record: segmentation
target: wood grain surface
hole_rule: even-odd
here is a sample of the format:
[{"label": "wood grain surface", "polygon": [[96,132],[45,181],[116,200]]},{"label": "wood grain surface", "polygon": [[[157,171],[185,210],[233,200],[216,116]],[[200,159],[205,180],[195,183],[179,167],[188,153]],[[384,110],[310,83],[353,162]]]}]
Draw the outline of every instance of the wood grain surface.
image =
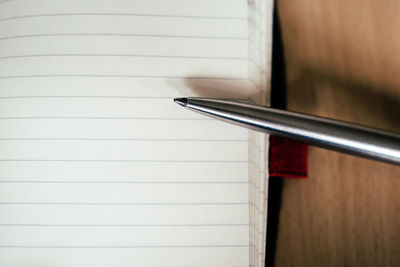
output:
[{"label": "wood grain surface", "polygon": [[[308,0],[277,0],[278,8],[281,24],[286,65],[288,92],[288,109],[364,124],[393,131],[400,133],[400,1],[356,0],[351,1],[335,0],[326,1]],[[309,177],[304,180],[285,180],[282,200],[275,266],[400,266],[400,167],[346,155],[317,148],[309,147]]]}]

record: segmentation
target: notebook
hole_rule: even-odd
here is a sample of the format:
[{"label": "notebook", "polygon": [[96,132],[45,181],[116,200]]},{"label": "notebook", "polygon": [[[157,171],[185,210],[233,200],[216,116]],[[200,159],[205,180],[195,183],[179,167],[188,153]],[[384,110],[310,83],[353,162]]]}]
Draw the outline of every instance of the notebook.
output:
[{"label": "notebook", "polygon": [[266,212],[266,173],[265,169],[267,141],[265,136],[184,110],[173,102],[173,97],[192,96],[250,99],[260,104],[268,104],[272,9],[272,0],[176,0],[172,1],[152,0],[68,0],[2,0],[0,7],[0,266],[7,266],[223,266],[263,266],[265,254]]}]

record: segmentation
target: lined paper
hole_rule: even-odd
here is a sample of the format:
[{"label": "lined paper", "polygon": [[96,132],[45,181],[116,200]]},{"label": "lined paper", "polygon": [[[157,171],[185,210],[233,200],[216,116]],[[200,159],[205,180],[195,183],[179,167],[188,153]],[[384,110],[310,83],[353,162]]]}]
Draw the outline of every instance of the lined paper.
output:
[{"label": "lined paper", "polygon": [[[0,2],[0,129],[0,263],[8,266],[35,265],[68,266],[250,266],[249,203],[249,147],[247,130],[218,122],[184,110],[171,101],[175,97],[190,95],[246,98],[265,90],[256,78],[251,79],[249,63],[249,28],[247,2],[242,0],[171,1],[113,1],[12,0]],[[202,88],[225,87],[222,91]]]}]

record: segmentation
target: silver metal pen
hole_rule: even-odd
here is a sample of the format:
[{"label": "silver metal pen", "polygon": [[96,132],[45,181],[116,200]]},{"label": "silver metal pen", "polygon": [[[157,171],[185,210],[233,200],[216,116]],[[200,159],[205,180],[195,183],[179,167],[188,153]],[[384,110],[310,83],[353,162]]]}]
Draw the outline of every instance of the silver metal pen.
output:
[{"label": "silver metal pen", "polygon": [[174,101],[190,110],[221,120],[254,130],[287,137],[313,145],[341,152],[386,162],[400,165],[400,135],[368,127],[336,120],[270,108],[227,100],[219,99],[195,98],[176,98]]}]

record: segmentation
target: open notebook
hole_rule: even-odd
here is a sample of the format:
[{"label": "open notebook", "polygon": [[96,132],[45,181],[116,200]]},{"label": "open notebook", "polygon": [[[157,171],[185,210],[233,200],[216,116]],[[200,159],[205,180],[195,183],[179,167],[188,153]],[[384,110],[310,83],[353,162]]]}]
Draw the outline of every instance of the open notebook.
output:
[{"label": "open notebook", "polygon": [[250,98],[262,104],[267,104],[271,33],[272,0],[176,0],[172,1],[154,0],[139,1],[129,0],[3,0],[0,6],[0,266],[262,266],[265,253],[266,209],[265,136],[194,114],[177,106],[171,99],[181,96],[198,96]]}]

